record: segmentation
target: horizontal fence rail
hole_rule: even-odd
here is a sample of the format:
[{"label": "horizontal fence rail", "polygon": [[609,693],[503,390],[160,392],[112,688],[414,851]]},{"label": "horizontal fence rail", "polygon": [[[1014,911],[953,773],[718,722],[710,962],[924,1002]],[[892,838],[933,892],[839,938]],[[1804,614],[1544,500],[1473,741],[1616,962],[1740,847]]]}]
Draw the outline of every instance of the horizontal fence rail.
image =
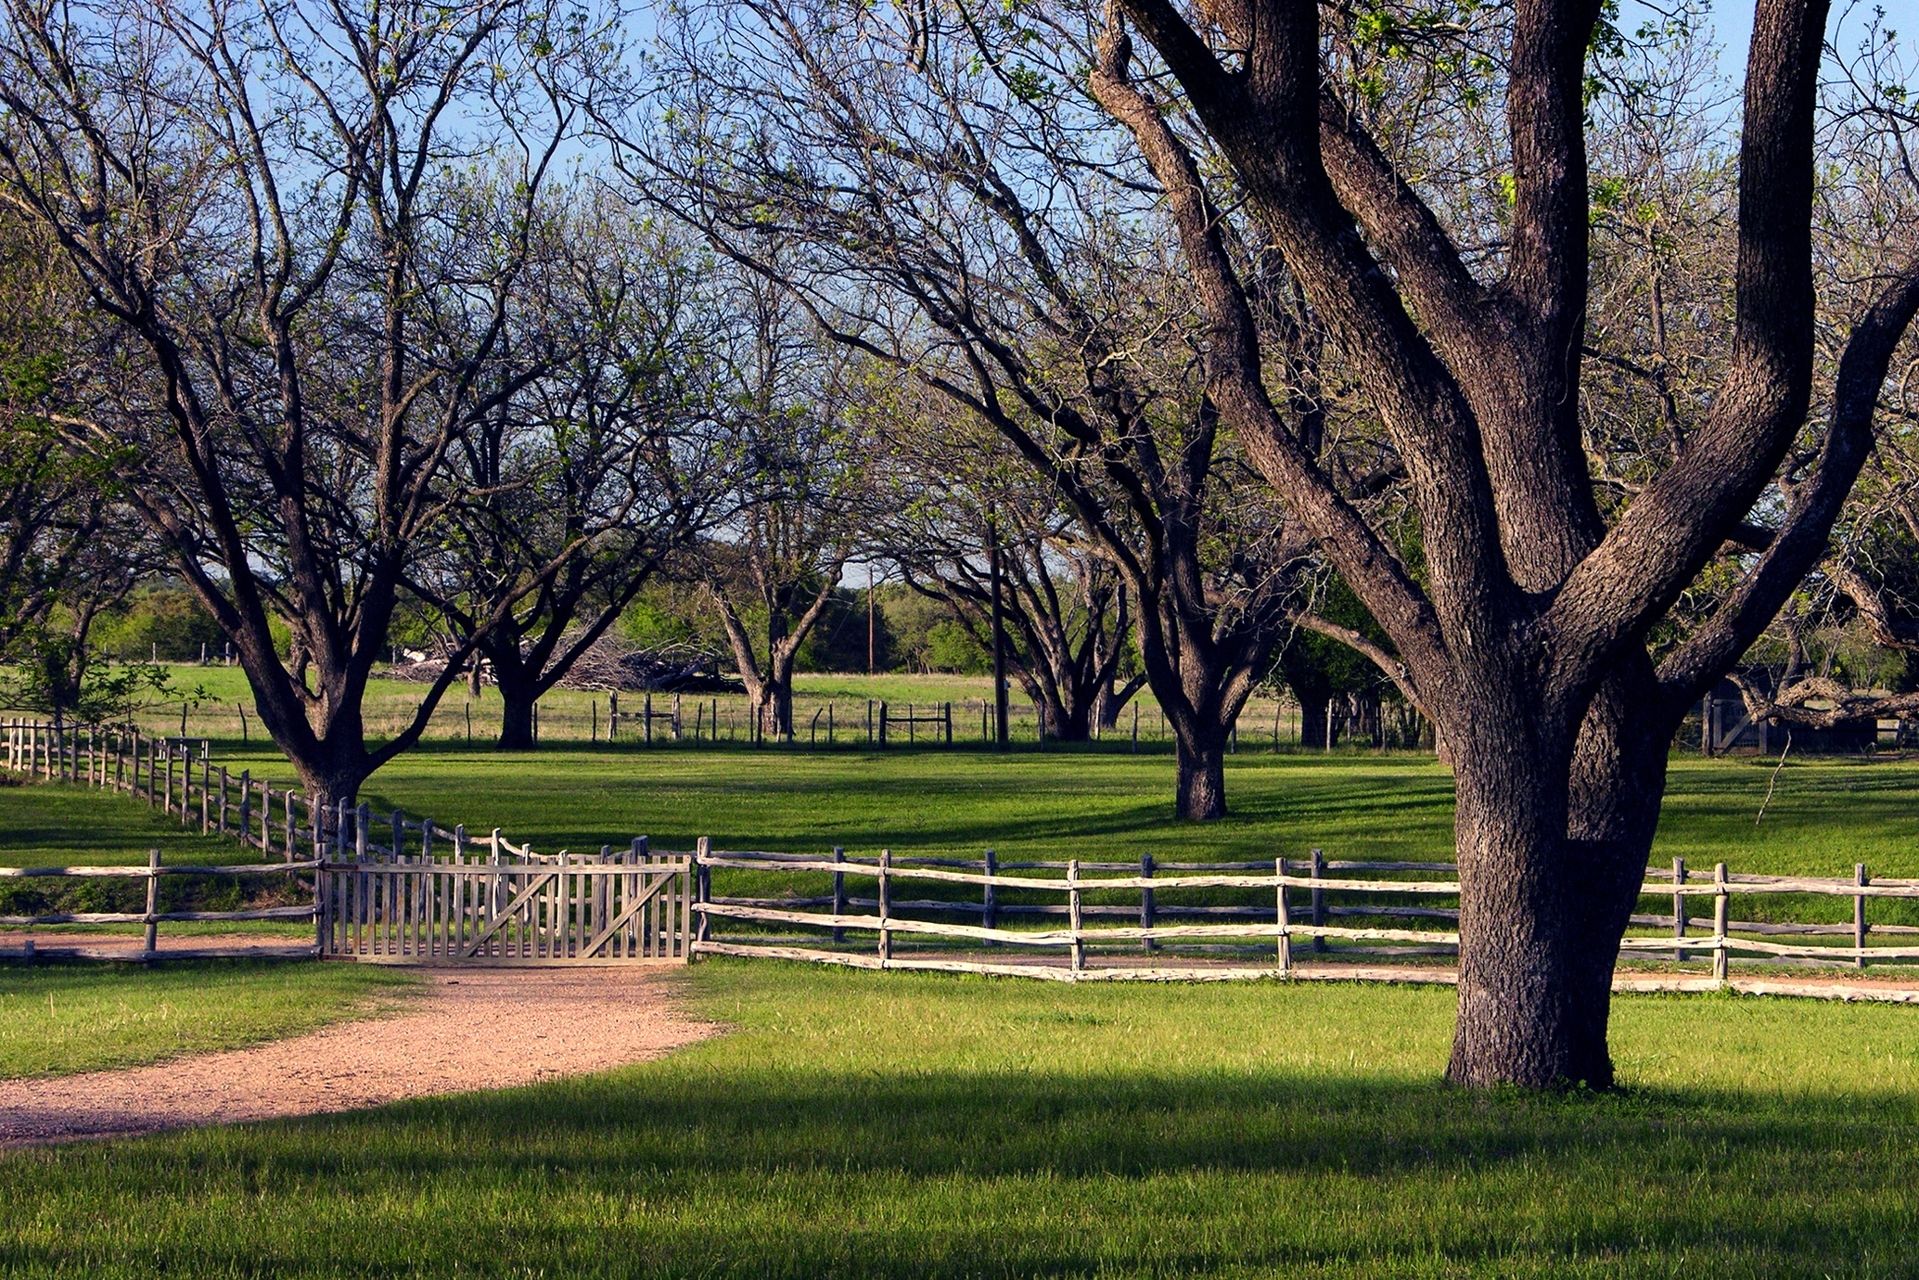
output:
[{"label": "horizontal fence rail", "polygon": [[[217,865],[164,865],[160,850],[150,850],[146,865],[102,866],[57,866],[0,868],[0,879],[62,880],[71,879],[145,881],[145,908],[138,912],[86,911],[50,911],[31,914],[0,914],[0,927],[21,928],[56,925],[144,925],[143,947],[125,957],[150,962],[159,956],[159,926],[164,923],[193,922],[313,922],[317,916],[316,903],[234,910],[161,910],[158,887],[164,877],[192,877],[227,880],[274,878],[318,871],[318,861]],[[244,954],[262,956],[318,956],[318,942],[277,948],[249,947]],[[164,953],[169,959],[235,955],[231,948],[169,948]],[[22,956],[32,960],[36,943],[31,937],[22,940]]]},{"label": "horizontal fence rail", "polygon": [[[1253,862],[1057,861],[896,857],[884,850],[877,858],[715,851],[705,846],[696,853],[695,954],[766,956],[869,967],[924,968],[1090,980],[1289,975],[1300,961],[1296,947],[1321,957],[1457,955],[1458,887],[1453,863],[1329,859],[1316,850],[1308,858]],[[1919,880],[1870,879],[1861,863],[1851,879],[1730,873],[1721,863],[1707,876],[1694,876],[1682,862],[1648,872],[1642,894],[1671,904],[1670,913],[1635,913],[1621,958],[1707,963],[1714,979],[1725,981],[1733,960],[1820,965],[1919,964],[1919,926],[1868,922],[1871,899],[1919,898]],[[1853,906],[1851,923],[1733,919],[1732,899],[1782,895],[1845,899]],[[811,877],[828,891],[757,897],[725,882],[754,876]],[[1221,956],[1257,948],[1270,958],[1261,963],[1230,965]],[[1774,941],[1763,935],[1825,935],[1832,943]],[[735,892],[715,893],[715,874]]]},{"label": "horizontal fence rail", "polygon": [[[145,923],[148,937],[139,958],[154,958],[156,925],[171,921],[312,921],[314,943],[280,953],[385,962],[508,965],[686,961],[691,927],[691,857],[651,853],[641,836],[616,851],[543,853],[494,829],[482,835],[397,811],[377,816],[366,803],[317,804],[299,791],[279,790],[213,763],[207,743],[115,730],[12,721],[5,723],[6,767],[34,777],[121,792],[210,835],[222,836],[283,860],[260,864],[163,866],[154,852],[147,866],[0,868],[0,879],[145,878],[149,889],[144,913],[59,911],[0,916],[0,927]],[[307,896],[305,903],[240,911],[159,911],[157,886],[161,876],[235,876],[296,875]],[[191,954],[269,954],[267,948],[249,947]]]},{"label": "horizontal fence rail", "polygon": [[[17,773],[120,791],[207,833],[225,836],[282,861],[242,866],[0,868],[0,877],[147,876],[150,889],[165,875],[258,875],[271,871],[309,877],[311,903],[226,912],[90,912],[0,916],[0,925],[313,919],[319,954],[392,962],[603,963],[741,953],[876,967],[951,969],[1094,980],[1290,975],[1304,959],[1450,957],[1458,952],[1456,866],[1446,861],[1328,859],[1318,849],[1296,859],[1212,861],[1001,859],[990,849],[979,858],[718,851],[704,838],[691,853],[654,853],[642,837],[615,851],[544,853],[506,837],[341,803],[323,806],[214,764],[203,741],[19,721],[5,723],[5,763]],[[1723,983],[1734,960],[1791,965],[1919,965],[1919,924],[1870,919],[1873,900],[1919,898],[1919,880],[1870,877],[1861,863],[1849,879],[1699,871],[1681,861],[1646,872],[1641,907],[1621,948],[1622,959],[1704,965]],[[1848,901],[1851,920],[1735,918],[1733,899]]]}]

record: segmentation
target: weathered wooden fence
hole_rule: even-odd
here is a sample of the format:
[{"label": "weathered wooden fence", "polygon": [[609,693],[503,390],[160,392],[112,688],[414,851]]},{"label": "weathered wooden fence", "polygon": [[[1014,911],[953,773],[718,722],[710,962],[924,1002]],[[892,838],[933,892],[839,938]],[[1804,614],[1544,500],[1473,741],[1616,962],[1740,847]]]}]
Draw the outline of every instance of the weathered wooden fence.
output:
[{"label": "weathered wooden fence", "polygon": [[[147,866],[0,868],[0,877],[58,879],[113,877],[147,879],[145,912],[48,912],[0,916],[0,927],[145,923],[146,945],[136,958],[154,958],[159,924],[177,921],[312,921],[314,941],[295,948],[246,947],[244,954],[296,954],[404,963],[596,964],[687,960],[690,929],[691,857],[652,853],[644,836],[596,853],[544,853],[508,840],[498,828],[470,838],[465,827],[397,812],[377,816],[367,804],[315,804],[299,791],[282,791],[213,763],[206,743],[13,720],[5,725],[6,767],[41,778],[120,791],[211,835],[225,836],[284,860],[257,864],[162,866],[156,851]],[[299,873],[307,902],[239,911],[159,910],[157,884],[164,875],[232,877]],[[166,956],[234,954],[232,950],[167,948]]]},{"label": "weathered wooden fence", "polygon": [[513,847],[495,834],[491,841],[471,851],[457,841],[446,855],[386,856],[324,863],[319,888],[320,951],[323,956],[390,962],[531,965],[686,962],[690,920],[690,858],[651,854],[643,837],[621,850],[543,855]]},{"label": "weathered wooden fence", "polygon": [[[51,911],[32,914],[0,914],[0,927],[16,928],[53,925],[144,925],[141,949],[130,953],[114,952],[113,957],[151,961],[159,955],[159,927],[167,922],[313,921],[316,917],[316,903],[233,910],[161,910],[160,884],[163,877],[195,877],[230,880],[285,876],[318,870],[316,861],[223,865],[164,865],[160,850],[151,850],[145,866],[60,866],[0,868],[0,879],[128,879],[145,881],[145,908],[138,912],[79,911]],[[246,955],[291,957],[316,955],[319,947],[312,943],[279,946],[249,946]],[[230,947],[168,947],[167,958],[195,958],[236,954]],[[20,954],[31,961],[36,943],[29,936],[20,941]]]},{"label": "weathered wooden fence", "polygon": [[[699,953],[773,956],[873,967],[953,969],[1081,980],[1242,977],[1292,973],[1306,955],[1331,958],[1447,956],[1457,952],[1457,875],[1451,862],[1331,860],[1320,854],[1258,862],[1002,860],[989,850],[980,859],[717,852],[703,839],[692,854],[653,853],[643,838],[593,854],[543,854],[505,838],[359,806],[321,806],[213,764],[204,743],[11,721],[5,729],[6,764],[21,773],[120,790],[207,832],[227,835],[284,861],[243,866],[77,868],[0,869],[0,876],[147,876],[148,911],[0,917],[0,924],[147,923],[172,921],[312,919],[318,954],[384,961],[537,964],[684,960]],[[1872,878],[1860,863],[1851,879],[1735,874],[1719,863],[1706,875],[1680,861],[1649,871],[1641,892],[1666,910],[1636,913],[1624,956],[1705,964],[1723,981],[1734,959],[1778,964],[1919,965],[1919,924],[1869,920],[1873,899],[1919,898],[1919,880]],[[159,912],[152,888],[163,875],[255,875],[312,872],[312,903],[239,912]],[[1851,921],[1734,918],[1734,898],[1845,899]]]},{"label": "weathered wooden fence", "polygon": [[229,836],[268,855],[277,853],[287,861],[318,857],[350,840],[353,822],[366,810],[316,804],[301,791],[274,788],[245,769],[235,772],[213,762],[210,744],[199,740],[145,735],[136,730],[67,726],[17,720],[4,722],[6,768],[35,777],[123,793],[145,801],[151,808],[178,819],[181,826]]},{"label": "weathered wooden fence", "polygon": [[[1286,976],[1304,959],[1295,948],[1342,958],[1456,955],[1459,934],[1443,927],[1416,927],[1420,920],[1456,924],[1458,883],[1451,863],[1280,858],[1270,862],[1186,862],[1000,861],[990,852],[980,859],[897,858],[885,851],[873,859],[719,852],[703,847],[696,853],[695,954],[766,956],[863,967],[1014,973],[1064,980],[1128,980]],[[1672,901],[1671,913],[1635,914],[1634,927],[1671,932],[1653,936],[1638,932],[1621,943],[1624,957],[1707,962],[1715,979],[1725,980],[1732,960],[1854,966],[1919,963],[1919,945],[1872,940],[1919,935],[1919,926],[1869,923],[1868,904],[1875,898],[1919,898],[1919,880],[1872,880],[1861,864],[1851,880],[1730,873],[1721,863],[1706,878],[1689,874],[1683,863],[1649,872],[1643,890],[1647,898]],[[1849,899],[1851,923],[1735,920],[1732,899],[1778,894]],[[714,892],[715,872],[750,883],[754,876],[830,878],[831,893],[767,898]],[[1780,942],[1761,935],[1829,936],[1833,942]],[[1064,918],[1064,924],[1020,924],[1021,917]],[[1245,953],[1256,949],[1271,959],[1247,963]]]}]

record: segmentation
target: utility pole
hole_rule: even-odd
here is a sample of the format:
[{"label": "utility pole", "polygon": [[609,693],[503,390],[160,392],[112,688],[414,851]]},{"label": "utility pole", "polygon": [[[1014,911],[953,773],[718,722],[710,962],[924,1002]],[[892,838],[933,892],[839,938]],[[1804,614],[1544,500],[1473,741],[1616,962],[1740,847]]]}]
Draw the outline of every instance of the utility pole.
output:
[{"label": "utility pole", "polygon": [[876,633],[874,587],[874,568],[870,562],[868,566],[867,617],[868,627],[867,664],[866,669],[869,676],[874,675],[876,664]]},{"label": "utility pole", "polygon": [[1010,743],[1008,720],[1008,692],[1005,667],[1006,641],[1004,621],[1000,544],[998,540],[996,514],[989,506],[987,522],[989,542],[989,571],[992,601],[992,649],[996,719],[996,745],[999,750],[1007,750]]}]

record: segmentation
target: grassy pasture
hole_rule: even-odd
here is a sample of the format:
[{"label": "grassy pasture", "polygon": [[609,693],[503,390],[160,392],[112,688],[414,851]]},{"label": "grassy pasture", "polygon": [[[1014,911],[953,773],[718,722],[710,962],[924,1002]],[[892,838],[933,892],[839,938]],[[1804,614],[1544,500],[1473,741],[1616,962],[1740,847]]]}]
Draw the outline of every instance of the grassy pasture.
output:
[{"label": "grassy pasture", "polygon": [[[730,849],[878,851],[975,855],[988,846],[1010,856],[1205,860],[1301,856],[1317,845],[1331,857],[1429,858],[1451,856],[1451,775],[1427,756],[1360,754],[1240,754],[1227,762],[1228,819],[1212,824],[1183,824],[1172,819],[1173,761],[1167,753],[810,752],[751,747],[633,751],[549,748],[528,755],[448,747],[416,749],[374,775],[363,794],[378,812],[393,806],[479,831],[495,825],[544,849],[591,847],[645,833],[662,847],[683,848],[701,834]],[[1771,761],[1698,759],[1676,756],[1654,861],[1683,856],[1696,866],[1723,860],[1739,871],[1848,875],[1861,859],[1878,875],[1919,877],[1919,761],[1788,760],[1760,822],[1754,824],[1774,770]],[[220,758],[278,777],[288,776],[283,761],[235,746]]]},{"label": "grassy pasture", "polygon": [[[1148,851],[1161,861],[1301,857],[1317,846],[1332,858],[1433,859],[1451,856],[1451,775],[1428,756],[1246,752],[1230,758],[1227,773],[1231,817],[1215,824],[1184,824],[1170,818],[1173,762],[1166,752],[1061,751],[798,751],[779,748],[663,746],[644,751],[551,746],[529,754],[429,743],[376,773],[363,794],[377,813],[396,808],[482,833],[494,826],[543,850],[592,849],[645,833],[659,849],[684,849],[706,834],[722,849],[825,853],[837,844],[854,853],[978,855],[990,846],[1003,856],[1133,860]],[[1733,871],[1847,877],[1862,860],[1877,877],[1919,877],[1919,761],[1800,758],[1775,771],[1771,761],[1675,756],[1654,862],[1683,857],[1698,872],[1723,859]],[[144,861],[146,848],[158,845],[170,862],[234,857],[236,846],[191,833],[123,798],[56,787],[0,787],[0,865]],[[1735,918],[1845,921],[1851,905],[1841,898],[1737,898]],[[218,759],[281,783],[292,781],[286,763],[260,744],[222,743]],[[1871,909],[1877,923],[1919,923],[1919,904],[1881,899]],[[132,892],[97,880],[66,891],[68,907],[96,909],[70,895]],[[205,892],[182,881],[167,885],[168,893]],[[0,904],[21,891],[0,883]]]},{"label": "grassy pasture", "polygon": [[[1460,1095],[1439,1085],[1454,1004],[1449,990],[1315,984],[1101,988],[716,962],[689,971],[684,998],[730,1033],[659,1062],[591,1078],[339,1116],[0,1157],[0,1275],[190,1275],[1253,1276],[1911,1275],[1906,1232],[1919,1215],[1919,1021],[1910,1009],[1719,997],[1619,999],[1612,1037],[1626,1091],[1603,1099]],[[730,847],[974,853],[989,843],[1008,856],[1246,858],[1324,847],[1331,856],[1443,856],[1449,844],[1450,784],[1444,769],[1420,757],[1240,755],[1229,765],[1230,820],[1198,828],[1168,819],[1172,761],[1165,754],[799,753],[769,749],[549,750],[519,756],[436,747],[409,754],[372,780],[368,801],[575,849],[643,832],[674,848],[703,833]],[[0,1073],[77,1069],[283,1035],[398,994],[384,969],[239,965],[0,972]],[[1753,870],[1919,875],[1912,837],[1919,766],[1897,762],[1789,762],[1757,827],[1770,764],[1676,759],[1658,855]],[[187,834],[122,798],[36,785],[0,788],[0,855],[10,862],[139,860],[157,842],[173,857],[230,857],[231,845]],[[284,764],[233,744],[221,758],[284,779]]]},{"label": "grassy pasture", "polygon": [[289,1036],[350,1016],[392,1006],[417,980],[405,972],[369,966],[276,964],[264,962],[226,961],[170,964],[150,970],[125,967],[0,967],[0,1078],[58,1074],[139,1065],[185,1054],[222,1050]]},{"label": "grassy pasture", "polygon": [[255,1275],[793,1276],[1909,1276],[1909,1230],[1919,1211],[1912,1159],[1919,1130],[1919,1023],[1909,1010],[1731,998],[1629,998],[1617,1002],[1614,1041],[1629,1090],[1612,1097],[1469,1096],[1440,1086],[1452,1001],[1444,990],[1329,985],[1104,989],[714,962],[689,973],[687,999],[732,1032],[652,1064],[562,1083],[397,1106],[366,1113],[0,1157],[0,1271],[16,1276]]},{"label": "grassy pasture", "polygon": [[[896,713],[932,714],[941,702],[953,703],[955,744],[978,744],[982,738],[981,708],[993,700],[989,678],[951,675],[807,673],[795,677],[795,726],[799,738],[806,741],[816,728],[820,743],[827,742],[826,708],[831,704],[836,743],[847,745],[864,740],[866,701],[887,701]],[[186,727],[191,736],[223,739],[262,736],[243,671],[236,667],[182,664],[167,667],[176,688],[200,698],[187,709]],[[604,693],[558,689],[539,700],[541,741],[553,744],[607,739],[608,699]],[[475,746],[496,739],[502,718],[499,696],[490,686],[470,700],[463,684],[455,684],[436,709],[426,734],[427,741],[466,743],[469,727]],[[397,734],[413,718],[426,685],[378,676],[370,683],[364,714],[370,736]],[[1295,705],[1263,695],[1251,700],[1240,719],[1247,742],[1271,746],[1276,720],[1282,745],[1297,744],[1298,719]],[[750,706],[743,692],[683,696],[685,735],[694,734],[697,705],[717,701],[721,739],[743,741],[749,737]],[[1149,743],[1170,744],[1170,737],[1149,690],[1138,694],[1141,737]],[[1030,745],[1036,733],[1033,706],[1015,688],[1008,725],[1015,740]],[[156,707],[139,719],[150,732],[173,734],[181,732],[180,706]],[[630,691],[619,698],[624,715],[638,715],[645,695]],[[628,720],[621,729],[622,741],[644,735],[638,720]],[[656,694],[655,712],[671,711],[672,694]],[[1121,737],[1130,737],[1133,710],[1123,712]],[[916,731],[922,741],[929,739],[934,727],[921,724]],[[656,736],[666,736],[665,722],[655,722]],[[904,741],[909,730],[897,726],[894,731]],[[702,732],[713,733],[709,718]]]}]

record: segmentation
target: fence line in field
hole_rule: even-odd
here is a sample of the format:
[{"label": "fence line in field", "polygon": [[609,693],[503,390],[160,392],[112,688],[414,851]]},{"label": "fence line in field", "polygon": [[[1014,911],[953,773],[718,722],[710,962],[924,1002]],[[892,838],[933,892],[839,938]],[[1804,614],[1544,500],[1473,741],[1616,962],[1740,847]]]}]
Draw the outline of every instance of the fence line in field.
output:
[{"label": "fence line in field", "polygon": [[[691,855],[646,855],[689,859],[691,954],[775,956],[882,968],[929,968],[1087,980],[1286,975],[1296,970],[1295,941],[1319,955],[1435,955],[1456,953],[1458,933],[1417,922],[1457,923],[1457,867],[1448,861],[1329,860],[1317,849],[1305,857],[1252,861],[1067,860],[934,857],[856,856],[717,851],[703,838]],[[327,920],[322,883],[328,870],[375,876],[391,866],[398,887],[441,865],[465,875],[516,874],[556,863],[555,876],[578,873],[580,863],[621,861],[604,846],[599,855],[543,854],[494,830],[480,836],[397,811],[377,818],[367,804],[323,806],[212,764],[206,743],[14,720],[5,724],[5,760],[15,772],[122,792],[207,833],[227,836],[282,861],[227,867],[163,867],[156,852],[147,866],[0,869],[0,877],[145,877],[147,911],[0,916],[0,925],[144,923],[151,955],[154,925],[170,921]],[[1732,959],[1823,964],[1919,963],[1919,946],[1872,941],[1919,934],[1919,926],[1868,920],[1874,898],[1919,898],[1919,880],[1871,878],[1862,862],[1850,879],[1732,873],[1720,862],[1707,877],[1678,860],[1647,872],[1641,894],[1670,904],[1670,912],[1634,914],[1633,927],[1670,930],[1670,936],[1628,936],[1623,954],[1709,962],[1714,979],[1725,982]],[[165,875],[246,876],[315,872],[313,903],[236,912],[160,912],[156,884]],[[1733,897],[1803,895],[1851,900],[1851,923],[1732,919]],[[714,873],[729,877],[824,875],[831,892],[774,897],[713,893]],[[1226,968],[1173,954],[1178,949],[1270,947],[1271,963]],[[362,925],[412,907],[404,893],[390,905],[375,894],[356,902]],[[978,891],[963,897],[900,897],[902,885]],[[982,959],[986,949],[1060,957],[1035,964]],[[805,930],[797,942],[740,929],[765,926]],[[965,954],[895,955],[896,944],[940,947]],[[1183,902],[1182,894],[1252,895],[1252,900]],[[1792,936],[1841,938],[1844,946],[1769,941]],[[851,949],[848,933],[871,934],[870,948]],[[870,882],[870,896],[850,892],[849,880]],[[515,927],[540,931],[543,920],[530,917]]]},{"label": "fence line in field", "polygon": [[[142,950],[129,958],[151,961],[158,955],[158,928],[164,922],[314,921],[317,903],[226,911],[160,910],[159,885],[163,877],[180,876],[233,879],[315,872],[321,864],[317,861],[224,865],[164,865],[160,850],[152,849],[145,866],[67,866],[0,868],[0,879],[83,879],[112,878],[144,880],[146,892],[143,912],[44,912],[32,915],[0,914],[0,926],[141,924],[145,927]],[[280,948],[250,947],[243,954],[260,957],[317,956],[318,943]],[[224,957],[236,954],[230,948],[169,948],[168,958]],[[34,940],[24,940],[24,958],[33,960]]]},{"label": "fence line in field", "polygon": [[[206,834],[229,838],[281,861],[230,865],[164,865],[159,850],[151,850],[146,865],[0,868],[0,879],[132,879],[146,882],[145,910],[137,912],[63,911],[0,915],[0,926],[143,924],[145,947],[125,958],[151,961],[158,953],[158,925],[173,922],[309,921],[316,927],[313,943],[287,948],[167,949],[168,958],[212,956],[330,956],[390,960],[465,958],[488,963],[553,963],[600,951],[608,960],[683,958],[686,929],[661,912],[686,897],[676,888],[625,913],[624,897],[639,898],[662,877],[684,871],[684,859],[648,853],[645,836],[596,854],[544,853],[509,840],[498,828],[470,838],[464,826],[410,818],[400,811],[377,817],[368,804],[321,804],[212,763],[207,743],[145,736],[136,731],[8,720],[5,724],[5,765],[15,773],[121,793]],[[306,903],[232,911],[160,910],[158,885],[162,877],[246,878],[311,875]],[[543,891],[524,902],[509,902],[500,886],[538,879]],[[481,941],[456,956],[443,944],[468,935]],[[488,935],[492,910],[513,908]],[[591,894],[568,890],[580,880],[592,884]]]},{"label": "fence line in field", "polygon": [[[1071,981],[1290,976],[1297,969],[1296,941],[1323,955],[1336,942],[1343,955],[1457,954],[1457,931],[1337,921],[1457,920],[1457,906],[1415,905],[1436,898],[1457,904],[1456,867],[1444,862],[1328,860],[1316,849],[1309,858],[1224,862],[1002,861],[989,851],[982,859],[861,857],[716,852],[704,846],[695,854],[695,954],[763,956],[866,967],[1012,973]],[[1872,898],[1919,898],[1919,880],[1871,879],[1861,863],[1850,880],[1732,873],[1720,862],[1708,878],[1693,878],[1682,862],[1648,872],[1641,894],[1673,901],[1672,914],[1634,914],[1634,927],[1671,929],[1671,936],[1629,936],[1620,943],[1623,956],[1708,960],[1714,980],[1726,982],[1732,959],[1821,964],[1919,963],[1919,945],[1874,944],[1871,935],[1919,935],[1919,926],[1869,923],[1868,904]],[[1851,924],[1733,920],[1732,898],[1783,893],[1842,898],[1854,904]],[[714,894],[713,873],[828,874],[831,894],[776,898]],[[1178,963],[1152,953],[1196,945],[1271,948],[1270,963],[1232,967]],[[1252,893],[1260,902],[1167,903],[1160,895],[1201,892]],[[900,899],[901,885],[977,888],[976,897]],[[1768,941],[1752,934],[1829,935],[1850,943],[1836,946]],[[1032,961],[986,960],[976,953],[986,948],[1059,957]],[[778,926],[808,930],[797,939],[737,931],[737,926]],[[1005,927],[1002,918],[1065,917],[1065,926]],[[1704,898],[1711,931],[1694,932],[1692,902]],[[968,954],[896,955],[909,942]],[[849,894],[848,877],[872,882],[871,897]],[[872,943],[855,951],[847,933],[870,934]],[[1005,893],[1054,901],[1002,901]],[[716,930],[730,923],[736,931],[722,938]],[[1117,917],[1137,924],[1093,923]]]}]

